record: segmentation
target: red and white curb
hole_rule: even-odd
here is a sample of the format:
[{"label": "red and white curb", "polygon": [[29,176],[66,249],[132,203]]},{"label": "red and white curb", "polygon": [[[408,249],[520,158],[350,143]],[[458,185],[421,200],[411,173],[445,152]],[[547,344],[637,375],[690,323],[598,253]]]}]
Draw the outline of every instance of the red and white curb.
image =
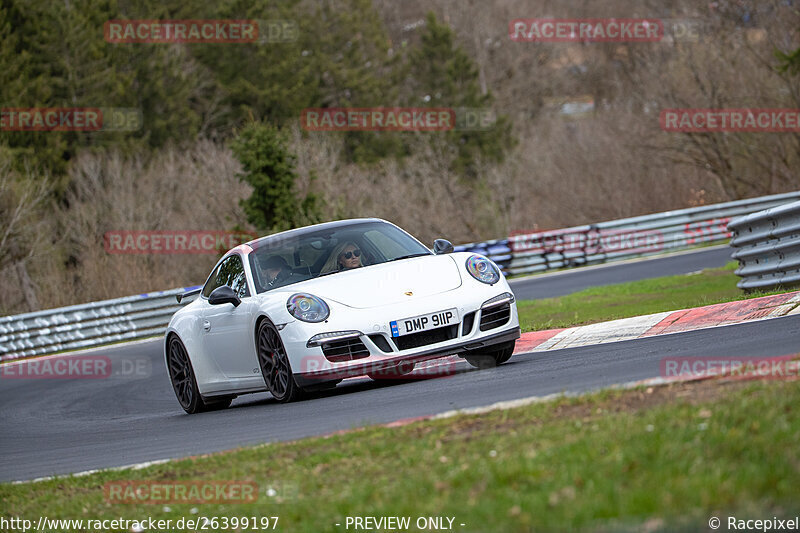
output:
[{"label": "red and white curb", "polygon": [[676,311],[659,313],[582,326],[525,333],[517,342],[515,353],[525,353],[601,344],[653,336],[684,332],[790,315],[800,314],[800,291],[789,293],[718,304]]},{"label": "red and white curb", "polygon": [[[800,314],[800,291],[681,310],[627,318],[581,326],[538,331],[525,333],[517,340],[515,354],[539,352],[584,346],[597,345],[647,337],[677,333],[779,317]],[[445,367],[453,368],[460,358],[453,356],[417,364],[413,373],[403,377],[412,378],[437,375],[436,368]]]}]

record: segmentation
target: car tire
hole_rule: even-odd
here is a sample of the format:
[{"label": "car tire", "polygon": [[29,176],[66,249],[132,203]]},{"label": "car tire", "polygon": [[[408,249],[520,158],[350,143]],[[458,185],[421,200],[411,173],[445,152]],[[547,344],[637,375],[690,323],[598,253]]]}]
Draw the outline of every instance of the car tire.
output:
[{"label": "car tire", "polygon": [[269,319],[263,319],[258,326],[256,337],[256,343],[258,359],[261,372],[268,390],[278,402],[287,403],[301,399],[305,391],[296,383],[286,351],[277,329]]},{"label": "car tire", "polygon": [[404,361],[398,365],[374,372],[368,373],[369,378],[375,381],[384,381],[394,379],[399,379],[403,376],[413,372],[416,364],[412,361]]},{"label": "car tire", "polygon": [[167,361],[168,371],[171,383],[179,403],[186,413],[193,414],[213,410],[227,408],[234,397],[226,397],[218,400],[208,401],[201,396],[188,352],[180,339],[177,335],[172,335],[168,340]]},{"label": "car tire", "polygon": [[487,349],[473,352],[469,352],[463,355],[464,359],[473,367],[481,369],[494,367],[504,363],[510,359],[514,351],[516,341],[512,341],[499,345],[491,346]]}]

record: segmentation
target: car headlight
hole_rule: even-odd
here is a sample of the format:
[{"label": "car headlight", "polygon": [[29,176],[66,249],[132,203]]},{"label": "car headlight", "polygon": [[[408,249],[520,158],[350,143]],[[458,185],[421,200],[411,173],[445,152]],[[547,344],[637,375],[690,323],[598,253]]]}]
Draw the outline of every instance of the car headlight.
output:
[{"label": "car headlight", "polygon": [[307,293],[298,293],[291,296],[287,301],[287,308],[290,314],[299,320],[312,323],[321,322],[327,319],[330,314],[329,306],[320,298]]},{"label": "car headlight", "polygon": [[477,255],[471,255],[466,262],[466,269],[474,278],[481,282],[492,285],[498,282],[500,278],[500,273],[494,264],[487,258]]}]

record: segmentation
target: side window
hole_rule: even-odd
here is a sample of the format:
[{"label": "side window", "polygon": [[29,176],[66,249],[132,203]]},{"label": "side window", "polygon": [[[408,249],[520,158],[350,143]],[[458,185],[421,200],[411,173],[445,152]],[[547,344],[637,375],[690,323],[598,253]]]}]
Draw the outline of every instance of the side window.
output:
[{"label": "side window", "polygon": [[221,265],[218,265],[209,277],[201,293],[203,297],[208,298],[213,290],[222,284],[218,284],[217,280]]},{"label": "side window", "polygon": [[240,255],[232,255],[226,259],[221,263],[210,277],[202,292],[203,296],[208,297],[215,288],[225,285],[229,285],[240,298],[249,296],[249,293],[242,261]]}]

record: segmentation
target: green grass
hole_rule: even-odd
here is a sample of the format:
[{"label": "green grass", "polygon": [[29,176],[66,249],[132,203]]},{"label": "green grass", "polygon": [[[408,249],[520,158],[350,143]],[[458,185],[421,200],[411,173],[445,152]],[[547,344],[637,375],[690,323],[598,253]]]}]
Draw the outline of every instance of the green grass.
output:
[{"label": "green grass", "polygon": [[695,307],[780,293],[784,291],[746,294],[735,286],[740,279],[732,273],[738,263],[732,262],[723,267],[704,270],[699,273],[664,277],[591,288],[560,297],[537,300],[520,300],[517,304],[522,331],[534,331],[580,325],[661,312]]},{"label": "green grass", "polygon": [[[798,382],[706,383],[656,388],[652,390],[610,391],[507,410],[417,423],[397,428],[372,427],[339,435],[269,445],[174,462],[134,471],[105,472],[82,477],[14,485],[0,484],[0,516],[36,519],[41,515],[53,518],[172,518],[204,516],[280,516],[278,531],[305,532],[344,531],[345,516],[455,516],[455,531],[481,532],[642,530],[644,525],[663,531],[704,529],[709,516],[756,518],[793,515],[800,506],[800,427]],[[153,505],[108,503],[103,499],[103,484],[118,480],[251,480],[258,483],[261,495],[257,503],[240,505],[192,504]],[[264,495],[267,486],[294,488],[272,497]]]}]

